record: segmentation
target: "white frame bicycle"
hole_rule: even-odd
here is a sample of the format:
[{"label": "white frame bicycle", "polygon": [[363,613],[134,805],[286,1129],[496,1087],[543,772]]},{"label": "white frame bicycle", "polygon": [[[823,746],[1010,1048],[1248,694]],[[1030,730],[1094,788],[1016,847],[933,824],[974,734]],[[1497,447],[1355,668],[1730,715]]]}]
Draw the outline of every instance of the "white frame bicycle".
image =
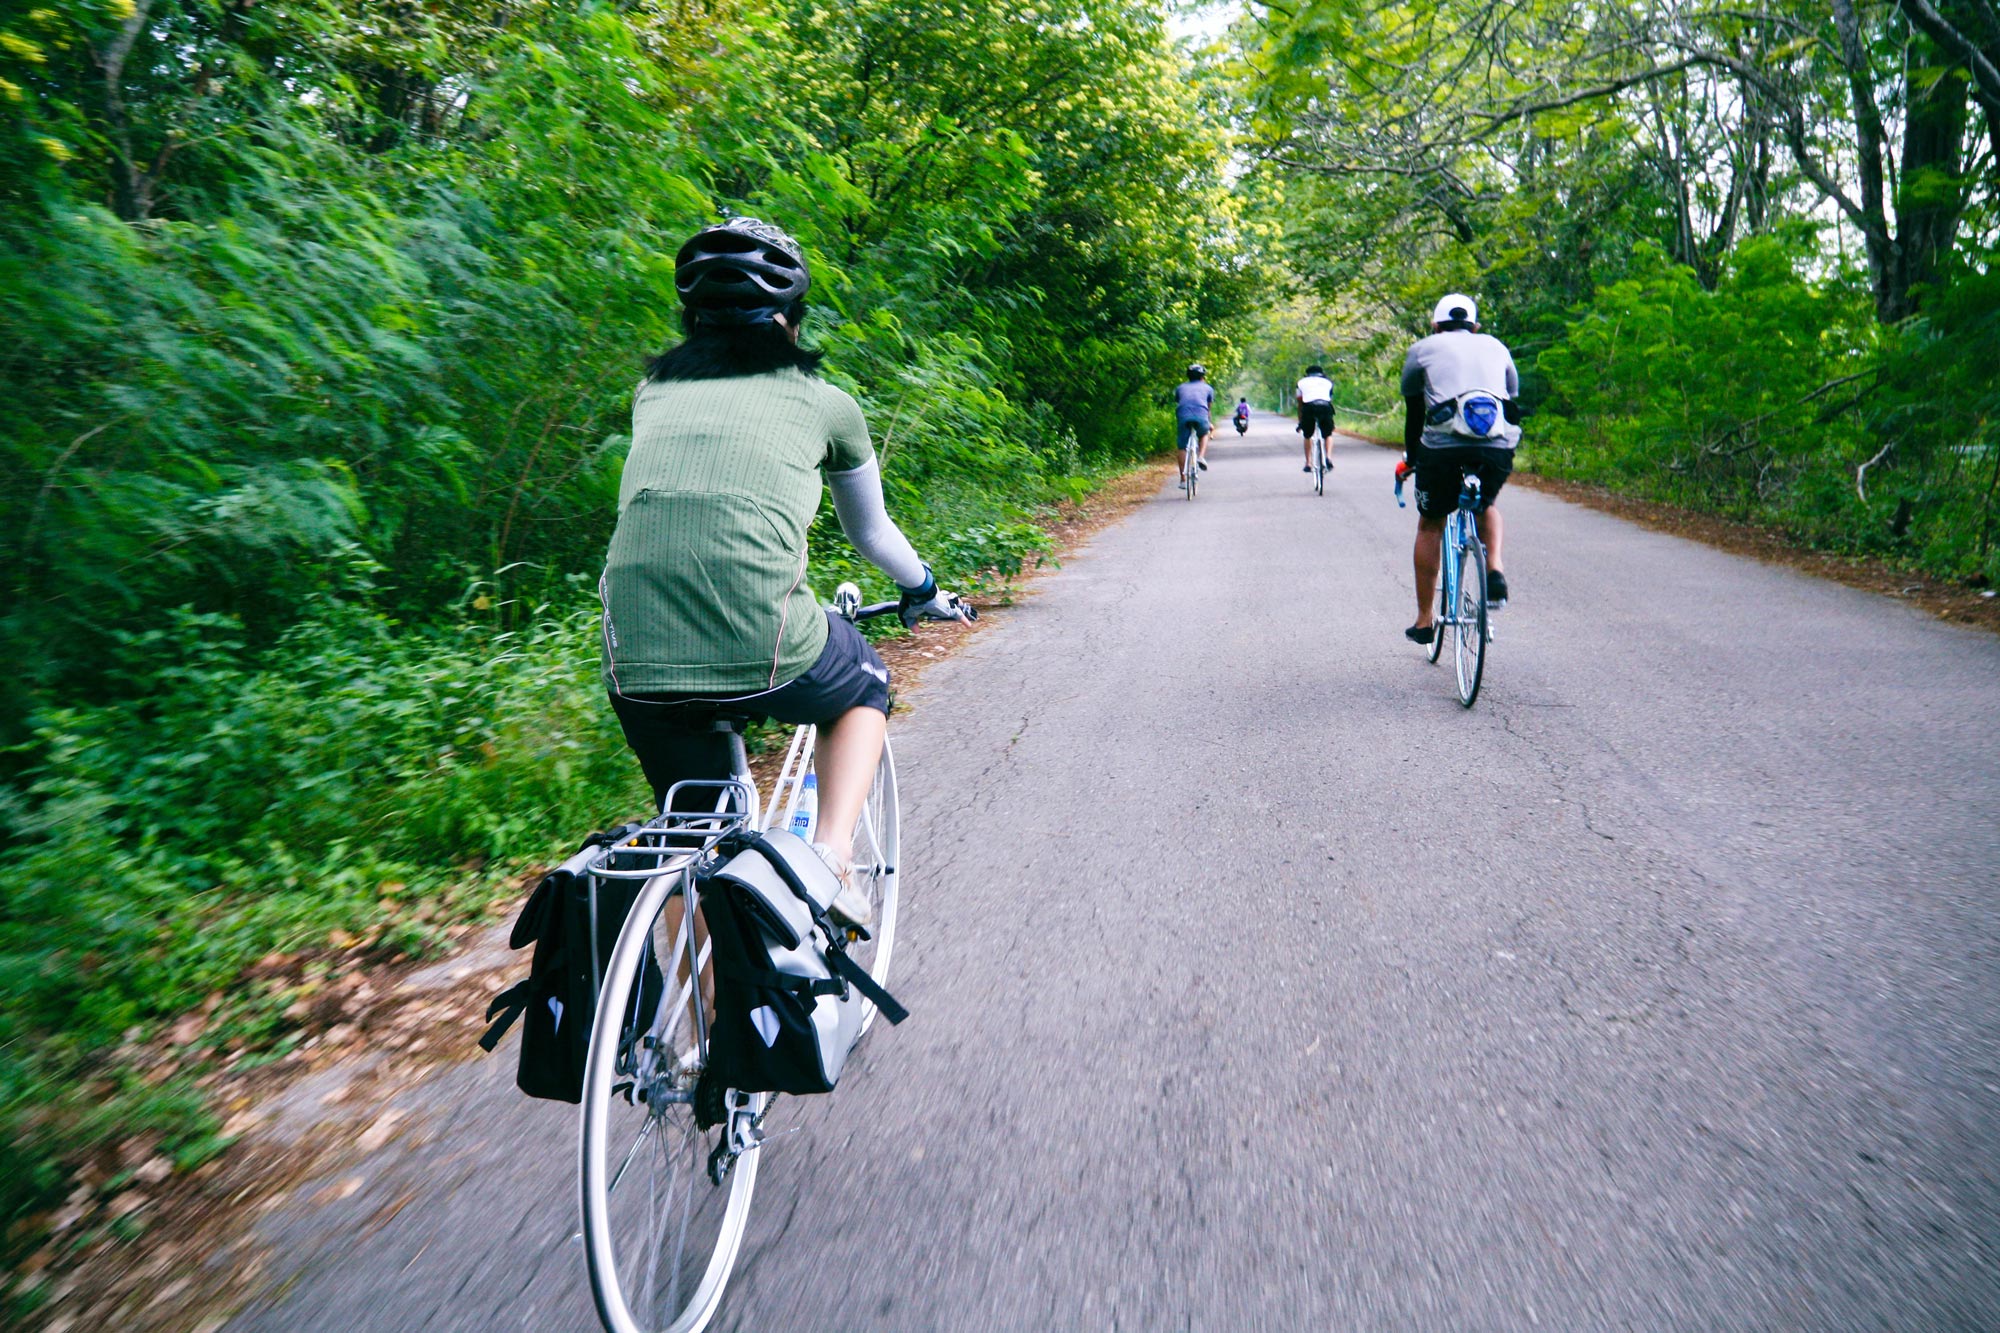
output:
[{"label": "white frame bicycle", "polygon": [[[816,744],[815,727],[795,728],[766,808],[749,765],[739,716],[702,710],[728,738],[733,776],[725,780],[680,782],[666,795],[665,812],[610,847],[595,873],[604,878],[640,881],[642,886],[598,979],[599,991],[585,1072],[579,1151],[582,1236],[593,1297],[603,1326],[613,1333],[699,1333],[718,1309],[744,1235],[769,1112],[776,1096],[702,1087],[712,1001],[704,976],[710,950],[694,892],[696,868],[719,839],[737,830],[787,828],[800,807]],[[886,981],[894,944],[900,887],[900,825],[894,757],[886,739],[874,782],[856,830],[853,877],[875,906],[873,930],[847,951],[878,982]],[[863,607],[850,583],[836,593],[835,610],[855,620],[896,611],[896,602]],[[876,1016],[871,1003],[862,1022],[864,1034]]]}]

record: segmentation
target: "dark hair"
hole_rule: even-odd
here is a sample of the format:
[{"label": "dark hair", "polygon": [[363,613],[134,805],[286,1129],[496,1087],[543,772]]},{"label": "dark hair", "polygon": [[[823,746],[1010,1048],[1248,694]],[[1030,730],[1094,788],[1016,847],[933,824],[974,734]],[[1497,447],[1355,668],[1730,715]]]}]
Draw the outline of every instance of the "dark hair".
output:
[{"label": "dark hair", "polygon": [[[693,310],[685,310],[681,318],[686,340],[647,362],[647,378],[656,381],[687,381],[755,375],[785,368],[795,368],[807,374],[816,374],[824,353],[794,344],[785,326],[771,321],[748,325],[724,325],[701,321]],[[805,303],[800,299],[785,310],[786,322],[795,328],[804,319]]]},{"label": "dark hair", "polygon": [[1308,376],[1313,375],[1324,376],[1324,369],[1319,365],[1315,364],[1308,367],[1306,373]]},{"label": "dark hair", "polygon": [[[1473,322],[1463,319],[1453,319],[1436,324],[1437,331],[1454,331],[1461,330],[1476,331],[1476,326]],[[1454,306],[1454,310],[1461,309]]]}]

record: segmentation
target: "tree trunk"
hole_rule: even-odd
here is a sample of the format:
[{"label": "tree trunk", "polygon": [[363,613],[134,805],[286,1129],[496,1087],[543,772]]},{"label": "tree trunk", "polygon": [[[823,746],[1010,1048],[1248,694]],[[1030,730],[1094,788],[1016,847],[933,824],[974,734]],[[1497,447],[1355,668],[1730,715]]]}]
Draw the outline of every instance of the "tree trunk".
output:
[{"label": "tree trunk", "polygon": [[1842,64],[1847,78],[1856,131],[1856,165],[1860,191],[1858,223],[1864,239],[1877,315],[1884,323],[1901,319],[1906,299],[1901,283],[1897,240],[1890,229],[1885,204],[1884,169],[1885,133],[1875,98],[1874,82],[1860,23],[1851,0],[1831,0]]},{"label": "tree trunk", "polygon": [[1960,155],[1967,122],[1968,101],[1967,84],[1951,70],[1925,88],[1908,76],[1913,71],[1947,64],[1950,60],[1925,37],[1915,37],[1906,56],[1907,111],[1902,168],[1896,204],[1898,226],[1897,267],[1890,285],[1894,306],[1885,319],[1899,319],[1914,313],[1921,298],[1912,290],[1933,283],[1953,247],[1966,196]]}]

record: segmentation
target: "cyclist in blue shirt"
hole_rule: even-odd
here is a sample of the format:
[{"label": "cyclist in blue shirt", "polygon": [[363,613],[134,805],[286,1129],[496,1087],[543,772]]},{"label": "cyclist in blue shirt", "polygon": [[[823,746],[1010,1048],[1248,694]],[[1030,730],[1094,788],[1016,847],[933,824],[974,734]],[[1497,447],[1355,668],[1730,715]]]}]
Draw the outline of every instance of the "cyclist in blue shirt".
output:
[{"label": "cyclist in blue shirt", "polygon": [[1176,417],[1176,445],[1181,455],[1180,462],[1183,478],[1188,470],[1184,443],[1190,424],[1198,428],[1198,448],[1195,462],[1200,470],[1207,470],[1206,454],[1213,432],[1211,414],[1214,397],[1213,389],[1206,381],[1205,366],[1195,362],[1187,368],[1187,380],[1175,389]]}]

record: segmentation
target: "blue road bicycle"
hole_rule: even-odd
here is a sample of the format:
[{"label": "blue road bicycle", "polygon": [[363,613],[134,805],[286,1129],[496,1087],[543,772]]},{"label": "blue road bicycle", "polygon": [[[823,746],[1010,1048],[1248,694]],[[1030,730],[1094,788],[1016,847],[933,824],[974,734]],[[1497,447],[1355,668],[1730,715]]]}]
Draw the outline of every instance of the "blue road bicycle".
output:
[{"label": "blue road bicycle", "polygon": [[[1470,709],[1480,690],[1487,647],[1492,639],[1487,606],[1487,554],[1476,527],[1482,486],[1475,472],[1464,476],[1457,506],[1447,518],[1442,541],[1440,574],[1434,600],[1433,635],[1425,650],[1432,664],[1439,659],[1448,629],[1455,637],[1455,663],[1459,703]],[[1405,476],[1399,473],[1394,484],[1398,507],[1406,507],[1403,495]]]}]

